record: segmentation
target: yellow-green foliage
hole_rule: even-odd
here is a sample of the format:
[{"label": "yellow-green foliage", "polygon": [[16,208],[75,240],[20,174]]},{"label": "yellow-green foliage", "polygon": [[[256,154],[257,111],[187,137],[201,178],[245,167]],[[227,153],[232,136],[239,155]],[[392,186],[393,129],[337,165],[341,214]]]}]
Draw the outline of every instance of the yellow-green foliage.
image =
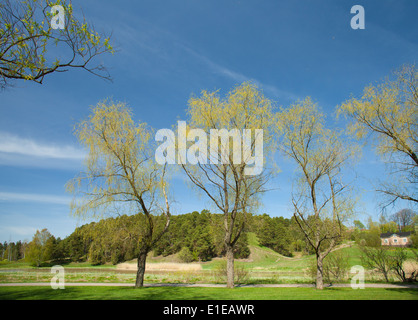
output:
[{"label": "yellow-green foliage", "polygon": [[374,139],[376,150],[389,165],[393,176],[379,190],[388,197],[389,203],[401,199],[418,202],[417,197],[412,191],[417,180],[416,169],[418,165],[418,157],[417,153],[418,141],[417,137],[418,127],[418,72],[415,65],[408,65],[403,67],[395,73],[397,79],[393,80],[388,79],[378,85],[371,85],[365,88],[362,98],[353,98],[338,107],[338,113],[346,116],[351,120],[348,130],[359,139],[370,133]]},{"label": "yellow-green foliage", "polygon": [[378,152],[383,155],[389,155],[395,152],[402,152],[409,153],[416,148],[418,127],[418,72],[415,66],[406,66],[397,73],[398,78],[394,81],[388,80],[378,85],[371,85],[365,88],[362,98],[353,98],[346,102],[340,106],[338,112],[347,115],[353,120],[349,127],[350,132],[361,138],[371,132],[375,134],[375,139]]},{"label": "yellow-green foliage", "polygon": [[[10,79],[24,79],[42,83],[44,76],[55,71],[65,71],[71,67],[88,69],[92,73],[108,78],[102,66],[88,67],[93,57],[106,52],[113,53],[114,49],[109,42],[109,38],[96,32],[93,26],[87,24],[85,20],[78,20],[74,17],[72,5],[67,0],[45,1],[30,0],[20,1],[3,0],[0,6],[0,61],[1,73],[0,84],[5,87]],[[51,8],[56,5],[60,5],[64,9],[65,29],[53,29],[51,23],[52,16]],[[60,56],[51,55],[51,50],[56,46],[62,47]],[[69,52],[68,55],[61,52]]]}]

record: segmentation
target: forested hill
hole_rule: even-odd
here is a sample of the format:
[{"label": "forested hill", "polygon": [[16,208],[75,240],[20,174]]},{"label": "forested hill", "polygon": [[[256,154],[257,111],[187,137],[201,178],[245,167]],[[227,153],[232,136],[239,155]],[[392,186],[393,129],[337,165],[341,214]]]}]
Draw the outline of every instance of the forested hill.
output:
[{"label": "forested hill", "polygon": [[[35,265],[40,265],[42,261],[55,260],[88,261],[93,264],[118,263],[131,260],[138,257],[138,243],[141,239],[145,217],[139,214],[130,216],[125,215],[115,218],[104,219],[98,222],[93,222],[79,227],[70,235],[64,239],[56,238],[45,229],[36,233],[33,240],[26,247],[26,258]],[[179,258],[185,262],[198,261],[208,261],[215,257],[224,256],[223,221],[223,215],[210,213],[207,209],[202,211],[172,216],[170,226],[168,230],[157,243],[153,251],[154,256],[178,254]],[[247,258],[250,253],[248,242],[248,231],[256,234],[260,245],[270,248],[283,255],[290,256],[292,251],[300,251],[307,248],[303,235],[293,219],[288,219],[281,217],[271,217],[267,214],[250,216],[245,232],[241,235],[236,245],[235,258]],[[158,216],[153,218],[159,220]]]},{"label": "forested hill", "polygon": [[[62,241],[64,250],[71,259],[77,261],[89,261],[94,264],[101,264],[109,262],[114,264],[133,259],[137,257],[138,243],[141,237],[141,224],[144,217],[136,215],[105,219],[95,223],[91,223],[78,228],[68,237]],[[166,256],[178,253],[180,258],[185,262],[198,261],[207,261],[224,255],[223,215],[210,213],[207,209],[202,211],[172,216],[169,229],[157,243],[153,251],[154,256]],[[290,257],[292,251],[299,251],[306,247],[303,236],[293,219],[286,219],[282,217],[273,217],[265,214],[251,216],[246,230],[240,237],[236,245],[235,258],[247,258],[250,253],[248,245],[247,233],[252,232],[256,234],[260,244]]]}]

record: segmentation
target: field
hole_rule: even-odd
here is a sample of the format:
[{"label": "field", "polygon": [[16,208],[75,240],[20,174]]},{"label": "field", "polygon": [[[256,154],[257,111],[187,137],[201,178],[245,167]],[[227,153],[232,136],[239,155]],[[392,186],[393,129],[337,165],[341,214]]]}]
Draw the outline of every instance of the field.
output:
[{"label": "field", "polygon": [[363,290],[354,290],[350,288],[327,288],[321,291],[313,288],[236,288],[232,289],[220,288],[195,288],[173,287],[159,287],[136,289],[132,287],[67,287],[63,290],[54,290],[49,287],[0,287],[0,300],[14,300],[18,299],[43,300],[143,300],[418,300],[418,289],[395,289],[367,288]]},{"label": "field", "polygon": [[[237,273],[241,278],[236,280],[240,284],[312,284],[313,280],[307,271],[315,259],[313,255],[299,256],[292,258],[285,257],[270,249],[259,245],[257,238],[253,233],[249,235],[249,245],[251,253],[249,259],[236,260]],[[179,261],[176,255],[165,257],[154,257],[150,255],[147,260],[147,271],[145,277],[145,283],[188,283],[221,284],[226,282],[220,271],[224,260],[216,258],[208,262],[184,264]],[[134,283],[136,275],[135,271],[136,260],[116,265],[109,265],[93,266],[88,263],[74,263],[62,264],[65,268],[65,281],[73,283],[81,282],[114,283]],[[50,267],[34,268],[24,262],[17,262],[5,263],[1,262],[0,267],[0,283],[50,282],[54,275],[50,273]],[[339,250],[347,254],[349,266],[361,265],[360,252],[359,248],[352,243],[344,243]],[[381,275],[371,270],[366,270],[365,281],[371,283],[383,283]],[[396,277],[392,273],[390,282],[397,282]],[[348,276],[344,282],[348,284],[350,279]]]},{"label": "field", "polygon": [[[313,281],[306,271],[314,260],[314,256],[297,256],[293,258],[285,257],[268,248],[260,246],[255,235],[250,235],[249,242],[251,253],[250,258],[236,261],[237,273],[240,277],[236,283],[244,286],[229,290],[217,287],[154,287],[135,290],[131,287],[113,286],[84,287],[68,286],[63,290],[53,290],[48,286],[0,287],[0,299],[161,299],[296,299],[300,300],[307,299],[371,299],[375,300],[384,299],[418,299],[418,289],[408,288],[372,288],[368,287],[364,290],[354,290],[350,288],[332,287],[319,292],[311,287]],[[218,258],[208,262],[184,264],[179,262],[178,257],[174,256],[165,257],[149,257],[147,270],[145,278],[145,284],[197,284],[220,285],[225,283],[225,279],[220,272],[224,260]],[[65,265],[65,283],[134,284],[136,275],[135,270],[135,260],[118,265],[93,266],[87,263],[70,263]],[[0,263],[0,284],[11,283],[49,283],[54,275],[50,273],[50,268],[34,268],[24,262]],[[349,257],[349,266],[361,265],[360,252],[359,248],[353,243],[345,243],[339,249]],[[299,288],[244,287],[245,285],[263,285],[266,284],[303,284],[309,287]],[[382,277],[372,270],[366,270],[365,283],[384,283]],[[397,280],[392,274],[391,282],[395,284]],[[350,274],[343,282],[350,283]]]}]

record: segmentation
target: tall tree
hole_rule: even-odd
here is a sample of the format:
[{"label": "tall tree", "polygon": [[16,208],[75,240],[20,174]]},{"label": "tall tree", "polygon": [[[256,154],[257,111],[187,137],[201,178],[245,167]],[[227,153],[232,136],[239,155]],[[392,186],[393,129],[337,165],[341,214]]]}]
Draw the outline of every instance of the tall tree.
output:
[{"label": "tall tree", "polygon": [[390,220],[396,223],[399,231],[405,231],[406,226],[411,226],[411,230],[412,228],[413,223],[413,219],[416,214],[413,210],[409,209],[403,209],[393,214],[390,218]]},{"label": "tall tree", "polygon": [[400,199],[407,200],[414,204],[418,203],[417,185],[418,181],[418,141],[417,137],[418,127],[418,71],[415,65],[406,65],[395,72],[396,80],[387,79],[379,85],[371,85],[365,88],[362,98],[353,98],[340,106],[338,112],[347,116],[352,120],[349,128],[358,138],[362,138],[369,133],[374,139],[376,149],[388,165],[390,172],[390,178],[376,189],[386,197],[383,207],[393,204]]},{"label": "tall tree", "polygon": [[365,229],[365,228],[364,224],[360,221],[358,220],[354,220],[353,223],[354,223],[354,227],[360,230]]},{"label": "tall tree", "polygon": [[131,110],[123,103],[118,103],[111,101],[105,101],[97,104],[93,109],[88,119],[80,122],[76,128],[76,134],[81,144],[85,146],[89,153],[86,160],[86,170],[68,183],[67,189],[75,195],[71,205],[71,212],[77,216],[99,218],[105,214],[120,215],[125,214],[137,216],[136,234],[129,232],[132,228],[127,228],[127,238],[136,237],[139,247],[138,268],[135,286],[142,287],[144,280],[146,257],[168,228],[170,221],[170,211],[168,197],[166,191],[166,175],[165,166],[158,165],[154,160],[154,150],[151,138],[152,130],[143,122],[134,123]]},{"label": "tall tree", "polygon": [[343,168],[349,161],[353,153],[349,146],[344,145],[339,134],[324,127],[324,117],[318,110],[317,106],[309,97],[283,110],[277,114],[277,126],[281,135],[279,141],[279,149],[296,164],[298,175],[293,187],[292,198],[295,219],[316,256],[317,265],[316,288],[323,289],[323,261],[343,236],[342,224],[352,211],[353,203],[347,195],[350,189],[348,184],[343,184],[341,177]]},{"label": "tall tree", "polygon": [[[71,2],[64,0],[51,1],[47,0],[2,0],[0,4],[0,89],[12,85],[12,81],[18,79],[42,83],[46,75],[56,72],[64,72],[72,68],[79,68],[106,79],[110,79],[109,75],[103,65],[94,62],[99,55],[114,51],[109,42],[109,37],[98,33],[93,26],[88,24],[85,19],[75,19]],[[60,5],[63,10],[61,18],[58,11],[51,10],[56,5]],[[61,22],[63,28],[57,28],[56,22]]]},{"label": "tall tree", "polygon": [[210,146],[206,149],[202,147],[198,151],[200,160],[193,163],[182,161],[182,167],[192,184],[207,196],[223,216],[224,243],[227,261],[227,288],[234,288],[234,252],[237,242],[245,227],[247,214],[256,208],[259,195],[266,190],[265,185],[269,176],[269,172],[265,167],[265,161],[272,139],[270,128],[272,116],[272,102],[254,85],[250,83],[244,83],[231,90],[225,98],[221,98],[217,92],[202,91],[201,97],[193,97],[189,100],[188,115],[188,133],[191,137],[189,141],[190,151],[196,152],[192,144],[194,129],[203,130],[203,134],[199,136],[199,142],[210,137]]},{"label": "tall tree", "polygon": [[31,242],[27,246],[26,251],[26,255],[25,259],[33,265],[39,267],[42,263],[51,259],[53,251],[53,243],[55,239],[47,229],[40,230],[42,231],[37,230]]}]

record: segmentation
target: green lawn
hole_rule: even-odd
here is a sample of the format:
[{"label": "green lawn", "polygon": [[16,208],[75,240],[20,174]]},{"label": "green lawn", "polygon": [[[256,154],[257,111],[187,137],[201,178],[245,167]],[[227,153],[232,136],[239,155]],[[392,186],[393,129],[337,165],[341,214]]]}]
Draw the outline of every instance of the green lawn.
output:
[{"label": "green lawn", "polygon": [[[261,245],[254,233],[248,233],[248,240],[251,253],[249,259],[235,260],[236,266],[244,273],[248,273],[242,283],[253,284],[305,283],[309,284],[314,281],[307,273],[308,268],[315,260],[314,255],[306,255],[289,258]],[[62,264],[66,269],[66,282],[99,282],[134,283],[136,274],[115,272],[116,266],[110,264],[94,266],[87,262],[76,263],[72,262]],[[188,271],[146,272],[145,283],[225,283],[225,279],[219,276],[219,267],[224,260],[217,258],[210,261],[201,263],[203,271]],[[0,266],[0,283],[21,282],[49,282],[54,275],[49,272],[51,266],[58,263],[51,263],[50,267],[46,265],[42,268],[34,268],[24,261],[14,262],[1,261]],[[349,267],[362,264],[361,259],[361,251],[357,245],[347,242],[350,247],[343,247],[339,249],[348,256]],[[147,263],[175,262],[179,261],[176,255],[165,257],[149,255]],[[379,274],[366,269],[365,280],[369,283],[380,283],[384,281],[383,277]],[[399,281],[393,272],[390,276],[390,282]],[[414,258],[412,252],[408,252],[410,259]],[[349,277],[343,281],[349,284]]]},{"label": "green lawn", "polygon": [[54,290],[49,287],[0,287],[0,300],[19,300],[23,299],[44,300],[156,300],[418,300],[418,289],[394,289],[368,288],[361,290],[354,290],[350,288],[327,288],[323,290],[317,290],[313,288],[236,288],[232,289],[220,288],[195,288],[173,287],[157,287],[137,289],[130,287],[67,287],[62,290],[58,289]]},{"label": "green lawn", "polygon": [[103,268],[114,269],[117,267],[111,264],[97,265],[93,265],[88,262],[60,262],[44,263],[42,267],[38,268],[31,265],[30,263],[21,260],[19,261],[0,261],[0,269],[40,269],[44,268],[45,269],[49,269],[56,264],[61,265],[65,267],[78,268],[90,268],[94,269],[95,268],[101,269]]}]

